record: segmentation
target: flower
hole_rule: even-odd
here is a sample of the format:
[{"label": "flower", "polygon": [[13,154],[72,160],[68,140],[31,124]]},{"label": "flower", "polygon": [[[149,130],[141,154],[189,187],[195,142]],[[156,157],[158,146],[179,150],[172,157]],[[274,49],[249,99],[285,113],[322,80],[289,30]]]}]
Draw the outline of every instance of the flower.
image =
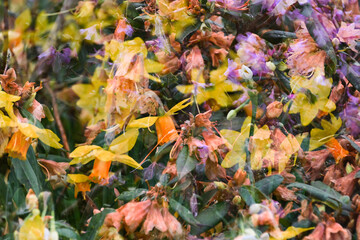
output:
[{"label": "flower", "polygon": [[108,179],[109,171],[111,165],[111,161],[103,161],[96,158],[94,162],[93,168],[92,172],[89,177],[93,182],[98,182],[103,179]]},{"label": "flower", "polygon": [[248,32],[247,31],[246,35],[238,35],[236,39],[239,43],[234,47],[236,48],[239,61],[240,64],[244,64],[252,69],[253,74],[260,76],[270,72],[266,64],[268,57],[266,53],[267,49],[266,46],[265,41],[255,34]]},{"label": "flower", "polygon": [[343,112],[340,113],[340,116],[344,121],[347,128],[355,138],[360,135],[360,117],[359,119],[360,113],[360,107],[359,109],[360,98],[353,96],[348,93],[349,99],[349,100]]},{"label": "flower", "polygon": [[4,151],[9,154],[9,156],[13,158],[17,158],[22,160],[26,160],[26,155],[29,147],[31,143],[31,138],[26,136],[19,131],[18,131],[11,137],[10,141]]},{"label": "flower", "polygon": [[327,147],[335,159],[336,163],[337,163],[342,159],[347,156],[348,156],[349,152],[343,148],[337,140],[333,137],[329,140],[329,141],[325,143],[326,147]]},{"label": "flower", "polygon": [[323,75],[324,71],[324,65],[326,56],[326,52],[320,49],[317,44],[310,35],[304,25],[304,29],[300,29],[296,32],[297,38],[291,42],[288,52],[287,64],[290,70],[289,75],[303,75],[305,76],[311,73],[317,69],[319,69]]},{"label": "flower", "polygon": [[137,129],[128,129],[127,131],[112,141],[107,150],[104,149],[99,146],[95,145],[87,145],[81,146],[75,149],[69,156],[74,159],[69,163],[71,165],[80,163],[85,164],[93,160],[95,160],[92,172],[89,177],[90,180],[97,183],[106,184],[108,180],[108,175],[112,160],[123,163],[132,167],[142,169],[142,168],[133,158],[123,153],[126,153],[132,149],[136,142],[139,133]]},{"label": "flower", "polygon": [[[300,113],[300,117],[302,125],[306,126],[310,124],[312,120],[316,117],[320,110],[326,113],[329,113],[336,109],[335,103],[328,99],[331,90],[332,84],[332,79],[323,77],[321,68],[317,68],[313,74],[309,79],[301,76],[293,76],[290,80],[290,84],[293,91],[296,95],[294,100],[293,100],[290,108],[289,113]],[[290,104],[290,100],[285,106],[286,110]]]},{"label": "flower", "polygon": [[173,141],[178,138],[179,135],[178,134],[175,127],[173,120],[171,116],[161,116],[163,117],[159,117],[157,121],[155,123],[158,140],[158,144],[161,145],[170,141]]},{"label": "flower", "polygon": [[242,91],[243,87],[228,80],[225,73],[228,67],[224,64],[217,69],[210,72],[210,83],[206,85],[202,72],[194,68],[191,72],[191,78],[194,85],[181,85],[176,87],[178,91],[184,94],[194,93],[197,103],[200,104],[213,98],[222,108],[228,106],[232,104],[236,96],[229,96],[228,92],[235,92]]},{"label": "flower", "polygon": [[68,174],[67,177],[67,181],[70,183],[75,184],[75,192],[74,194],[76,198],[78,193],[78,192],[82,192],[83,198],[85,199],[86,192],[90,191],[90,188],[89,177],[85,175],[81,174]]},{"label": "flower", "polygon": [[192,103],[189,99],[185,99],[177,104],[162,116],[153,117],[155,116],[153,116],[137,119],[130,122],[127,127],[130,128],[148,128],[154,124],[156,125],[157,134],[158,138],[158,144],[162,145],[163,144],[169,141],[171,141],[175,140],[178,136],[173,120],[170,115],[173,115],[178,111],[186,107]]}]

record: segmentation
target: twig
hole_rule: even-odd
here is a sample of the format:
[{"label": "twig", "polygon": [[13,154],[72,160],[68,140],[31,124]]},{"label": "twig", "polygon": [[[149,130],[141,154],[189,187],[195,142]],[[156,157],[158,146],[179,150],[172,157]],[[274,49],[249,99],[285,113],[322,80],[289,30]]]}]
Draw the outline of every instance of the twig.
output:
[{"label": "twig", "polygon": [[8,36],[9,24],[8,16],[9,4],[9,0],[4,0],[3,5],[4,3],[4,30],[2,31],[3,33],[4,43],[2,53],[2,60],[1,69],[4,73],[5,72],[7,63],[7,54],[9,46],[9,40]]},{"label": "twig", "polygon": [[45,82],[44,80],[44,85],[51,97],[51,101],[53,106],[53,110],[56,123],[59,129],[62,139],[64,147],[67,151],[67,156],[69,157],[70,148],[68,142],[64,127],[63,126],[59,112],[55,94],[54,93],[49,84],[48,80],[46,80]]}]

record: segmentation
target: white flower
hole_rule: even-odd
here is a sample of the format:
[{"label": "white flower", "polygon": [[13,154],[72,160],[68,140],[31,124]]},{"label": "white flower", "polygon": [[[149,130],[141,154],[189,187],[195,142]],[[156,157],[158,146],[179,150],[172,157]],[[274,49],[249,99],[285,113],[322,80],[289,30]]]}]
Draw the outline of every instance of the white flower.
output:
[{"label": "white flower", "polygon": [[252,79],[253,75],[253,73],[251,69],[245,65],[242,65],[241,69],[237,71],[239,71],[239,76],[243,79],[248,80]]}]

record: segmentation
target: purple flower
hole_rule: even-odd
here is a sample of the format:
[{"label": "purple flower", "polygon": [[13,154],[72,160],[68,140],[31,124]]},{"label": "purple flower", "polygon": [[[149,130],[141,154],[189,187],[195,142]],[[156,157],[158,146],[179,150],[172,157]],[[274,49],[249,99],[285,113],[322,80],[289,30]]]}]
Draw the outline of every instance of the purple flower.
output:
[{"label": "purple flower", "polygon": [[44,52],[39,55],[38,58],[40,60],[44,61],[45,64],[49,65],[53,64],[56,58],[60,58],[61,63],[65,64],[69,64],[71,59],[71,49],[69,48],[65,48],[61,51],[58,51],[53,47],[52,46]]},{"label": "purple flower", "polygon": [[246,35],[238,35],[236,39],[238,43],[235,47],[241,63],[249,67],[252,71],[254,75],[261,76],[271,72],[266,65],[267,59],[270,57],[266,54],[267,50],[265,40],[261,38],[258,35],[248,32],[247,31]]},{"label": "purple flower", "polygon": [[343,112],[340,113],[340,116],[343,120],[344,121],[347,128],[355,138],[360,134],[360,98],[353,96],[348,92],[347,92],[349,99],[349,100]]},{"label": "purple flower", "polygon": [[228,77],[227,78],[235,83],[239,83],[238,82],[237,80],[240,78],[237,67],[238,67],[236,63],[233,60],[229,59],[228,60],[228,67],[225,73],[223,74]]}]

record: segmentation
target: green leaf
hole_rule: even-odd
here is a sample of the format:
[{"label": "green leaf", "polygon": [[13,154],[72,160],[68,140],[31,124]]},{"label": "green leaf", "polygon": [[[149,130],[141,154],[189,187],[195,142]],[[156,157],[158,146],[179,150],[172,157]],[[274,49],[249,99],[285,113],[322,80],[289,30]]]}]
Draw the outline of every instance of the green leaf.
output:
[{"label": "green leaf", "polygon": [[360,169],[355,175],[354,179],[355,178],[360,178]]},{"label": "green leaf", "polygon": [[4,177],[1,173],[0,176],[0,192],[4,194],[0,194],[0,206],[4,206],[6,202],[6,194],[3,193],[7,193],[8,189],[7,185],[4,180]]},{"label": "green leaf", "polygon": [[177,40],[177,41],[181,42],[185,41],[183,40],[192,33],[196,31],[200,28],[201,24],[201,22],[197,22],[196,24],[191,25],[184,30]]},{"label": "green leaf", "polygon": [[297,38],[295,33],[294,32],[290,32],[278,30],[270,30],[272,31],[268,31],[261,35],[261,37],[273,43],[277,43],[281,41],[283,41],[289,38],[294,39],[296,39]]},{"label": "green leaf", "polygon": [[127,202],[132,200],[138,197],[147,193],[147,189],[139,188],[131,190],[122,192],[117,198],[117,200],[127,201],[125,202]]},{"label": "green leaf", "polygon": [[268,195],[272,193],[282,182],[285,179],[280,175],[273,175],[268,177],[267,177],[255,183],[255,186],[262,192],[266,195]]},{"label": "green leaf", "polygon": [[239,192],[240,196],[244,199],[245,203],[249,206],[255,203],[260,203],[262,200],[267,199],[267,196],[258,189],[256,187],[249,185],[251,186],[242,186],[239,190]]},{"label": "green leaf", "polygon": [[44,176],[40,169],[38,164],[33,150],[31,146],[30,146],[28,151],[27,154],[27,160],[21,160],[14,158],[12,158],[12,162],[13,166],[16,176],[20,183],[22,183],[26,188],[28,191],[31,187],[37,195],[41,193],[42,188],[42,183],[45,182]]},{"label": "green leaf", "polygon": [[181,217],[183,219],[188,223],[193,225],[197,225],[201,223],[200,222],[196,220],[194,216],[193,215],[190,210],[189,210],[178,202],[173,199],[170,199],[170,206],[174,211],[178,212],[178,213]]},{"label": "green leaf", "polygon": [[179,180],[189,173],[194,169],[195,169],[197,162],[198,161],[191,156],[189,156],[189,151],[187,146],[184,146],[179,155],[176,161],[177,174],[179,178]]},{"label": "green leaf", "polygon": [[81,239],[80,236],[76,230],[68,224],[64,222],[60,221],[56,221],[55,224],[56,231],[58,232],[60,239],[65,239],[63,238],[72,239],[77,239],[77,240]]},{"label": "green leaf", "polygon": [[102,225],[105,218],[108,213],[114,212],[114,209],[106,208],[103,211],[97,214],[92,217],[86,232],[83,236],[82,234],[82,239],[92,240],[96,239],[97,232]]},{"label": "green leaf", "polygon": [[208,230],[217,225],[220,221],[224,219],[224,218],[227,214],[229,207],[229,205],[225,202],[220,202],[200,212],[198,216],[196,218],[197,221],[201,223],[201,225],[194,226],[194,224],[191,228],[191,232],[189,232],[193,235],[197,235],[202,233]]},{"label": "green leaf", "polygon": [[294,187],[302,189],[313,197],[321,201],[326,204],[330,207],[337,210],[341,208],[342,209],[347,211],[351,211],[351,207],[346,198],[331,188],[319,182],[313,182],[313,186],[306,184],[296,182],[291,184],[290,184],[286,187]]}]

